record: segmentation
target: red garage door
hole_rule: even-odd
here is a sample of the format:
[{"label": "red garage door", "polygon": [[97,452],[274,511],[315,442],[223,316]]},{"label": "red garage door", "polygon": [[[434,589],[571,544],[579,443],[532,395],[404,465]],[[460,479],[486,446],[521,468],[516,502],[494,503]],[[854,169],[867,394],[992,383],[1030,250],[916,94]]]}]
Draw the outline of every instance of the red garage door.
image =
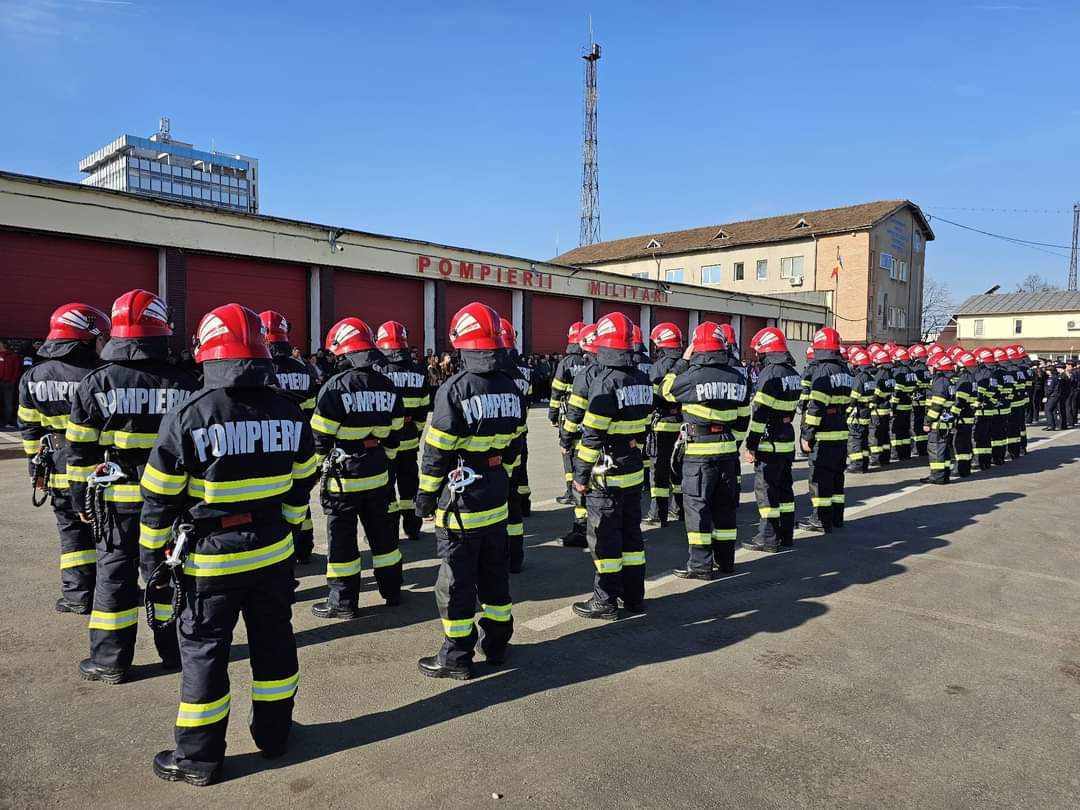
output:
[{"label": "red garage door", "polygon": [[742,319],[741,345],[742,359],[748,362],[753,358],[754,354],[749,346],[751,340],[756,333],[761,329],[767,327],[767,320],[763,318],[744,315]]},{"label": "red garage door", "polygon": [[636,324],[640,324],[641,309],[640,305],[629,303],[605,301],[597,301],[594,308],[596,322],[605,315],[615,312],[621,312]]},{"label": "red garage door", "polygon": [[699,315],[699,322],[711,321],[720,324],[732,322],[732,315],[725,313],[706,312],[702,311]]},{"label": "red garage door", "polygon": [[477,285],[447,283],[445,290],[446,321],[448,328],[451,320],[456,312],[471,302],[479,302],[487,305],[495,309],[501,317],[512,320],[512,292],[505,290]]},{"label": "red garage door", "polygon": [[570,325],[582,320],[582,306],[580,298],[534,294],[531,298],[532,304],[529,318],[531,333],[530,340],[527,344],[528,352],[541,353],[564,353],[567,343],[567,331]]},{"label": "red garage door", "polygon": [[366,321],[374,332],[381,323],[391,320],[399,321],[407,328],[411,346],[418,348],[422,357],[424,344],[423,317],[423,285],[421,281],[384,274],[365,273],[336,270],[334,278],[334,322],[348,316],[354,316]]},{"label": "red garage door", "polygon": [[652,311],[651,325],[653,329],[659,324],[665,322],[671,322],[678,326],[682,332],[685,340],[689,340],[690,336],[689,331],[689,311],[687,310],[659,307],[653,306]]},{"label": "red garage door", "polygon": [[44,339],[51,313],[61,304],[72,302],[88,303],[109,314],[113,301],[123,292],[137,287],[157,292],[157,249],[116,243],[102,242],[15,231],[0,231],[0,336]]},{"label": "red garage door", "polygon": [[290,343],[306,351],[308,347],[308,276],[304,266],[247,258],[188,253],[186,257],[186,284],[187,294],[186,323],[188,336],[193,333],[202,317],[213,308],[229,302],[237,302],[257,312],[270,309],[281,312],[291,323]]}]

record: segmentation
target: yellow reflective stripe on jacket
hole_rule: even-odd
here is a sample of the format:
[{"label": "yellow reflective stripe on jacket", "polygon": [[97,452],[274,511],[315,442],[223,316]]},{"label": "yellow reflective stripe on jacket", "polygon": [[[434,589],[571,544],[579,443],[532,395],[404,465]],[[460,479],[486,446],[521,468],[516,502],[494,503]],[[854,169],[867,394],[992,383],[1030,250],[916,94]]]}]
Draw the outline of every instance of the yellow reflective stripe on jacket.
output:
[{"label": "yellow reflective stripe on jacket", "polygon": [[732,422],[738,419],[740,415],[738,409],[727,409],[721,410],[695,403],[687,403],[682,405],[682,410],[684,414],[692,415],[711,422]]},{"label": "yellow reflective stripe on jacket", "polygon": [[569,405],[582,410],[587,410],[589,403],[587,399],[577,394],[571,393],[569,396],[567,401]]},{"label": "yellow reflective stripe on jacket", "polygon": [[418,450],[419,446],[419,438],[414,438],[412,439],[404,440],[399,443],[397,450],[400,452],[406,452]]},{"label": "yellow reflective stripe on jacket", "polygon": [[738,447],[736,441],[713,441],[711,442],[689,442],[686,446],[686,455],[701,456],[729,454],[737,453]]},{"label": "yellow reflective stripe on jacket", "polygon": [[585,462],[588,463],[593,463],[598,460],[600,453],[599,449],[595,449],[587,447],[583,444],[579,444],[577,451],[577,456]]},{"label": "yellow reflective stripe on jacket", "polygon": [[430,399],[428,396],[418,397],[410,397],[406,396],[402,398],[403,400],[403,407],[408,408],[419,408],[430,404]]},{"label": "yellow reflective stripe on jacket", "polygon": [[[368,437],[374,435],[375,429],[373,426],[346,426],[342,425],[337,429],[336,437],[345,440],[360,440]],[[389,428],[385,428],[383,437],[389,434]]]},{"label": "yellow reflective stripe on jacket", "polygon": [[812,426],[816,426],[820,425],[822,421],[822,417],[812,414],[806,414],[804,417],[804,421],[806,425]]},{"label": "yellow reflective stripe on jacket", "polygon": [[301,479],[306,478],[315,473],[317,466],[317,459],[314,453],[306,461],[293,463],[291,475],[293,479]]},{"label": "yellow reflective stripe on jacket", "polygon": [[457,449],[469,452],[484,452],[492,450],[504,449],[516,438],[516,434],[494,434],[489,436],[470,436],[460,439],[457,444]]},{"label": "yellow reflective stripe on jacket", "polygon": [[172,619],[174,612],[173,608],[171,604],[153,603],[154,616],[155,620],[164,622]]},{"label": "yellow reflective stripe on jacket", "polygon": [[148,462],[144,469],[140,484],[151,492],[166,496],[178,495],[183,491],[188,482],[188,476],[184,474],[175,475],[162,472]]},{"label": "yellow reflective stripe on jacket", "polygon": [[95,427],[81,425],[69,421],[65,434],[66,440],[70,442],[94,442],[98,440],[99,432]]},{"label": "yellow reflective stripe on jacket", "polygon": [[582,419],[582,426],[589,427],[598,430],[607,430],[612,422],[611,418],[606,416],[595,414],[587,410]]},{"label": "yellow reflective stripe on jacket", "polygon": [[304,519],[308,509],[307,505],[296,506],[282,502],[281,507],[282,515],[286,521],[292,524],[300,524]]},{"label": "yellow reflective stripe on jacket", "polygon": [[442,483],[444,479],[442,477],[421,473],[419,477],[419,490],[431,493],[437,492],[441,489]]},{"label": "yellow reflective stripe on jacket", "polygon": [[581,427],[579,423],[574,422],[568,417],[564,419],[563,428],[567,433],[576,433],[581,431]]},{"label": "yellow reflective stripe on jacket", "polygon": [[[157,433],[138,433],[116,430],[103,435],[100,443],[115,447],[119,449],[149,449],[153,447],[157,437]],[[106,442],[103,440],[106,435],[110,436],[110,441]]]},{"label": "yellow reflective stripe on jacket", "polygon": [[18,406],[17,415],[18,419],[27,424],[40,424],[42,414],[36,409],[20,405]]},{"label": "yellow reflective stripe on jacket", "polygon": [[143,501],[141,489],[139,484],[132,484],[114,483],[103,490],[103,497],[106,502],[119,503],[140,503]]},{"label": "yellow reflective stripe on jacket", "polygon": [[455,449],[458,441],[458,437],[454,435],[429,425],[425,438],[426,443],[438,449],[450,451]]},{"label": "yellow reflective stripe on jacket", "polygon": [[22,439],[22,447],[27,456],[35,456],[40,449],[41,445],[40,439]]},{"label": "yellow reflective stripe on jacket", "polygon": [[301,402],[300,404],[301,410],[309,412],[314,410],[316,404],[316,400],[314,396],[313,396]]},{"label": "yellow reflective stripe on jacket", "polygon": [[384,471],[374,476],[355,478],[342,477],[338,479],[331,477],[327,479],[328,491],[336,493],[350,493],[367,491],[381,487],[389,484],[388,472]]},{"label": "yellow reflective stripe on jacket", "polygon": [[650,416],[635,420],[614,420],[609,423],[608,432],[611,435],[633,435],[644,432],[647,428],[650,421]]},{"label": "yellow reflective stripe on jacket", "polygon": [[436,510],[435,526],[439,528],[447,528],[453,530],[467,530],[480,528],[496,524],[508,518],[508,506],[504,503],[498,507],[488,510],[473,512],[462,510],[458,512],[451,512],[441,509]]},{"label": "yellow reflective stripe on jacket", "polygon": [[63,414],[52,416],[40,413],[40,424],[46,427],[52,428],[59,431],[66,430],[69,423],[69,414]]},{"label": "yellow reflective stripe on jacket", "polygon": [[168,541],[171,531],[171,527],[165,527],[158,529],[153,528],[144,523],[140,522],[139,527],[140,531],[139,540],[139,545],[146,548],[155,550],[164,547]]},{"label": "yellow reflective stripe on jacket", "polygon": [[223,698],[209,703],[180,703],[175,726],[184,727],[197,727],[210,725],[223,719],[229,715],[231,696],[228,692]]},{"label": "yellow reflective stripe on jacket", "polygon": [[313,430],[332,436],[336,435],[338,430],[341,426],[340,422],[335,421],[327,418],[318,413],[314,413],[311,418],[311,426]]},{"label": "yellow reflective stripe on jacket", "polygon": [[571,384],[558,379],[553,379],[551,383],[552,389],[558,391],[567,391],[571,389]]},{"label": "yellow reflective stripe on jacket", "polygon": [[271,680],[251,680],[251,697],[253,701],[275,701],[288,699],[294,696],[298,688],[299,672],[283,679]]},{"label": "yellow reflective stripe on jacket", "polygon": [[116,631],[134,626],[138,623],[139,613],[138,607],[122,611],[111,612],[92,610],[88,628],[94,630]]},{"label": "yellow reflective stripe on jacket", "polygon": [[653,426],[653,432],[678,432],[681,428],[681,422],[675,421],[658,421]]},{"label": "yellow reflective stripe on jacket", "polygon": [[762,441],[757,448],[757,452],[791,453],[795,453],[795,441],[785,442]]},{"label": "yellow reflective stripe on jacket", "polygon": [[200,499],[207,503],[224,503],[263,499],[283,494],[289,491],[292,485],[292,474],[281,475],[243,479],[232,481],[216,481],[193,478],[189,479],[187,491],[190,496]]},{"label": "yellow reflective stripe on jacket", "polygon": [[62,553],[60,559],[60,569],[65,569],[87,565],[91,565],[96,564],[97,558],[96,548],[84,550]]},{"label": "yellow reflective stripe on jacket", "polygon": [[84,466],[74,465],[69,463],[66,467],[66,476],[69,481],[81,478],[85,479],[95,471],[97,466],[96,464],[92,464]]},{"label": "yellow reflective stripe on jacket", "polygon": [[242,573],[263,568],[290,559],[294,553],[293,538],[291,532],[283,540],[270,545],[243,552],[219,554],[195,553],[188,554],[184,561],[184,573],[195,576],[221,576]]},{"label": "yellow reflective stripe on jacket", "polygon": [[607,487],[625,488],[643,484],[644,480],[644,468],[632,473],[617,475],[605,474],[604,479]]},{"label": "yellow reflective stripe on jacket", "polygon": [[754,394],[754,403],[760,405],[770,407],[776,410],[794,412],[798,406],[798,400],[789,401],[775,398],[763,392],[759,391]]},{"label": "yellow reflective stripe on jacket", "polygon": [[[822,404],[828,405],[830,398],[828,394],[824,392],[816,390],[810,390],[808,396],[809,399],[816,401]],[[804,381],[804,385],[809,385],[808,381]]]},{"label": "yellow reflective stripe on jacket", "polygon": [[835,430],[833,431],[819,431],[814,434],[815,441],[846,441],[850,433],[846,430]]}]

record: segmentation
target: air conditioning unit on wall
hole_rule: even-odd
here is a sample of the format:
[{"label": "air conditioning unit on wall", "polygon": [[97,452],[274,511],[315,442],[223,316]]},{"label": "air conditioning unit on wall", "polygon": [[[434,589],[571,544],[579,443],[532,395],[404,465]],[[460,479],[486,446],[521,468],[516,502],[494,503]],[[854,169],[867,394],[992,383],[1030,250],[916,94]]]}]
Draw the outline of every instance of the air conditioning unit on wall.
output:
[{"label": "air conditioning unit on wall", "polygon": [[1077,324],[1077,321],[1073,320],[1069,320],[1067,323],[1067,329],[1071,331],[1075,331],[1080,329]]},{"label": "air conditioning unit on wall", "polygon": [[803,285],[803,276],[793,276],[790,280],[790,285],[793,287],[799,287]]}]

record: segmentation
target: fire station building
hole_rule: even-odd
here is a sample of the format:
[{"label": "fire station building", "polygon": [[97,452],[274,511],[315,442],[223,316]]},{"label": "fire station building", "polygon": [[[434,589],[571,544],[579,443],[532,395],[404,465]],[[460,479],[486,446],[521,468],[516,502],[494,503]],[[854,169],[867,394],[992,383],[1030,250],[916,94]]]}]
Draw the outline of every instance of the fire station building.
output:
[{"label": "fire station building", "polygon": [[[177,330],[175,349],[187,346],[201,316],[217,305],[235,300],[257,311],[273,307],[293,322],[293,343],[308,352],[319,348],[329,327],[341,317],[355,315],[375,325],[392,318],[405,324],[416,348],[436,352],[448,348],[448,321],[458,309],[474,299],[490,305],[516,325],[524,352],[563,352],[567,325],[577,320],[593,321],[608,313],[621,310],[648,332],[652,324],[671,320],[688,332],[705,319],[732,323],[741,339],[770,324],[803,334],[825,324],[827,308],[817,303],[707,289],[691,285],[629,278],[624,275],[236,211],[211,209],[53,180],[0,172],[0,337],[31,339],[45,336],[50,313],[63,302],[80,301],[108,310],[116,295],[137,286],[159,293],[171,307]],[[790,350],[799,358],[804,344],[795,343]]]}]

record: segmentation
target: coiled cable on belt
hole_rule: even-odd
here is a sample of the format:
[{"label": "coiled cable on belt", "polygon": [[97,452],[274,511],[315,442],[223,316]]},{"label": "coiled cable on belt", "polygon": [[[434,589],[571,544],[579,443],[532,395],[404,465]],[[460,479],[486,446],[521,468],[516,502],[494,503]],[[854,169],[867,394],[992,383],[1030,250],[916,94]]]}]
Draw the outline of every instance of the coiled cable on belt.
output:
[{"label": "coiled cable on belt", "polygon": [[689,441],[689,424],[683,423],[680,427],[679,433],[671,455],[670,464],[671,473],[681,480],[683,459],[684,459],[687,445]]},{"label": "coiled cable on belt", "polygon": [[[31,458],[31,465],[32,469],[31,480],[32,489],[31,498],[32,505],[36,508],[43,506],[45,502],[56,497],[51,485],[51,480],[55,467],[54,453],[55,449],[51,434],[47,434],[41,438],[38,452]],[[40,480],[41,486],[37,485]]]},{"label": "coiled cable on belt", "polygon": [[332,493],[329,486],[330,481],[336,482],[338,489],[338,494],[344,494],[344,486],[341,478],[344,462],[349,456],[341,447],[334,447],[326,457],[322,466],[322,473],[320,479],[320,501],[326,501]]},{"label": "coiled cable on belt", "polygon": [[465,531],[460,511],[461,504],[460,497],[465,490],[484,476],[464,464],[464,459],[459,457],[458,466],[447,474],[447,489],[450,494],[447,510],[451,516],[457,519],[459,531]]},{"label": "coiled cable on belt", "polygon": [[112,484],[123,480],[126,476],[121,467],[114,462],[107,460],[97,466],[87,478],[87,485],[84,504],[84,512],[90,519],[92,532],[95,542],[105,542],[109,537],[111,526],[111,514],[105,499],[105,492]]},{"label": "coiled cable on belt", "polygon": [[[148,626],[155,631],[167,628],[176,621],[185,603],[183,583],[183,561],[186,556],[188,544],[194,542],[194,525],[190,523],[182,523],[179,519],[173,524],[170,543],[166,548],[166,559],[156,567],[147,580],[144,592],[144,606]],[[169,587],[172,587],[171,612],[167,619],[159,619],[155,608],[157,595]]]}]

